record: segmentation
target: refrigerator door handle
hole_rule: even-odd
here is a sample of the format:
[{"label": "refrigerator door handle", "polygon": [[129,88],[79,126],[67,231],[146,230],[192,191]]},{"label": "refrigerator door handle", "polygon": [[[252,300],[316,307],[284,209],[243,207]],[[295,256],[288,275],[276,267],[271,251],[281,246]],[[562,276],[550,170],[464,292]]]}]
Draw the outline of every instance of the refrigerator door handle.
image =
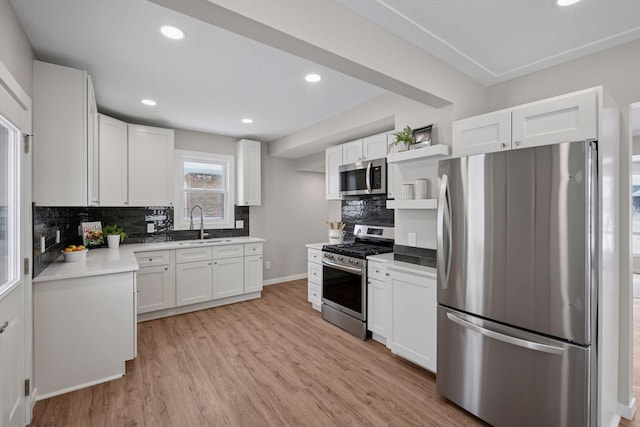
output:
[{"label": "refrigerator door handle", "polygon": [[493,331],[479,326],[460,318],[452,313],[447,313],[447,318],[453,322],[465,328],[470,329],[483,335],[509,344],[537,351],[559,355],[563,354],[566,350],[563,348],[530,341],[514,337]]},{"label": "refrigerator door handle", "polygon": [[[440,255],[444,255],[445,249],[444,242],[446,230],[447,237],[446,256],[437,256],[437,266],[438,280],[441,284],[442,288],[446,289],[448,285],[452,253],[451,247],[452,239],[452,231],[451,229],[452,215],[450,203],[450,194],[448,180],[448,176],[444,173],[441,178],[441,182],[438,199],[437,222],[437,246],[441,253]],[[446,207],[446,213],[447,217],[445,219],[445,205]]]}]

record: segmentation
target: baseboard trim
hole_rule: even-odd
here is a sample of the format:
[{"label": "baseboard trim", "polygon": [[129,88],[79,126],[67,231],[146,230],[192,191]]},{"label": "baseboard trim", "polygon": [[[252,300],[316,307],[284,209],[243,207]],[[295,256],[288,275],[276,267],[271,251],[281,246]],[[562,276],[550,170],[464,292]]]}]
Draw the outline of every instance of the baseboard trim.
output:
[{"label": "baseboard trim", "polygon": [[627,405],[618,402],[618,414],[619,414],[623,417],[628,420],[632,420],[636,411],[636,399],[632,398],[630,403]]},{"label": "baseboard trim", "polygon": [[306,279],[308,277],[308,273],[304,273],[296,275],[295,275],[277,278],[266,280],[263,281],[263,286],[266,286],[284,282],[302,279]]}]

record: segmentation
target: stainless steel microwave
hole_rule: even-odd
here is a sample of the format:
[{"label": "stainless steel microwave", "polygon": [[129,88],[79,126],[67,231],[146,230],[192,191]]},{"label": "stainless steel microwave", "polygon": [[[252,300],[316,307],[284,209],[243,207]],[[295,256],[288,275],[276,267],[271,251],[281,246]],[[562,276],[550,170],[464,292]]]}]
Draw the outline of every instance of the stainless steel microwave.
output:
[{"label": "stainless steel microwave", "polygon": [[340,178],[340,195],[359,195],[386,194],[386,158],[366,161],[340,166],[339,170]]}]

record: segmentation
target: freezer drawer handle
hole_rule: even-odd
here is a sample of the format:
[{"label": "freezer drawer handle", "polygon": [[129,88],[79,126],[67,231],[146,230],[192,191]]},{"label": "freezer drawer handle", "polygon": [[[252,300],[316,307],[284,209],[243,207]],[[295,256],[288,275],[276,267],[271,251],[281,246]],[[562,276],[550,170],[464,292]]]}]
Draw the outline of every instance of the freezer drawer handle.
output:
[{"label": "freezer drawer handle", "polygon": [[461,326],[472,330],[488,337],[513,345],[533,350],[547,353],[560,355],[566,352],[564,348],[533,342],[518,338],[513,337],[483,328],[460,318],[454,314],[450,313],[447,313],[447,318]]}]

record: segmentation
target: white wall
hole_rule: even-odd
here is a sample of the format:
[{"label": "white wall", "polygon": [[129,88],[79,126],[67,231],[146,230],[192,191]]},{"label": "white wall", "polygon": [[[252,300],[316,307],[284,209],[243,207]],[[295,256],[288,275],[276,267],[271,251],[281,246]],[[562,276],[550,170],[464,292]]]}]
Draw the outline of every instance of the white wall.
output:
[{"label": "white wall", "polygon": [[0,60],[7,68],[30,97],[32,96],[32,62],[35,57],[34,52],[16,16],[12,6],[8,0],[0,0]]},{"label": "white wall", "polygon": [[270,157],[263,149],[262,160],[262,206],[250,207],[251,235],[265,238],[264,261],[271,261],[271,270],[265,270],[264,280],[269,280],[307,273],[307,251],[305,244],[327,241],[326,223],[329,204],[325,199],[325,182],[323,174],[295,171],[295,160]]}]

